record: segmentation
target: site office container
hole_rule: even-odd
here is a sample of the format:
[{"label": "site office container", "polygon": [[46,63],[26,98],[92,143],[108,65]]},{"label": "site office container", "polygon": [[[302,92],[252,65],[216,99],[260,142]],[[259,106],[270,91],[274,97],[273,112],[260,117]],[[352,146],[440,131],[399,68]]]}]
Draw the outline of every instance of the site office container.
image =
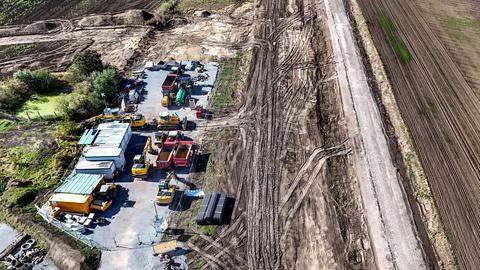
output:
[{"label": "site office container", "polygon": [[105,182],[104,177],[98,175],[76,174],[72,174],[54,191],[54,194],[50,197],[48,202],[52,209],[59,208],[61,212],[66,212],[86,214],[90,213],[90,206],[94,199],[93,195],[94,191],[99,189]]},{"label": "site office container", "polygon": [[113,179],[116,173],[116,167],[114,162],[112,161],[96,161],[80,160],[77,164],[75,168],[75,173],[90,174],[104,175],[105,179],[109,180]]},{"label": "site office container", "polygon": [[173,159],[173,164],[177,167],[187,167],[189,163],[189,161],[192,155],[193,151],[192,152],[193,146],[193,141],[179,141],[178,145],[175,151],[175,153]]},{"label": "site office container", "polygon": [[160,169],[166,169],[170,167],[172,163],[174,154],[175,154],[175,143],[169,142],[165,142],[162,146],[159,152],[157,159],[157,167]]},{"label": "site office container", "polygon": [[90,213],[90,206],[93,201],[93,197],[90,193],[89,195],[76,194],[58,193],[60,194],[55,194],[50,198],[49,203],[53,210],[57,207],[63,212],[72,213],[77,213],[86,214]]},{"label": "site office container", "polygon": [[119,170],[123,170],[124,166],[126,162],[124,152],[121,148],[105,146],[100,146],[96,147],[88,147],[84,149],[83,155],[87,161],[113,161],[115,165]]},{"label": "site office container", "polygon": [[129,123],[121,123],[116,121],[114,122],[100,124],[97,128],[99,131],[98,135],[95,138],[92,143],[93,146],[97,146],[118,147],[125,151],[126,151],[127,147],[132,136],[132,131],[131,127]]}]

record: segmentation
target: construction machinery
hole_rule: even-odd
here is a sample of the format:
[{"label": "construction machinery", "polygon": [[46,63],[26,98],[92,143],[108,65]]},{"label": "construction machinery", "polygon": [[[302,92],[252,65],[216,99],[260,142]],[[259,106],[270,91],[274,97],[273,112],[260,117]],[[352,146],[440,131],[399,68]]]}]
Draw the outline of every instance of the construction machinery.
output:
[{"label": "construction machinery", "polygon": [[161,147],[166,140],[167,138],[167,133],[162,131],[158,132],[155,132],[154,137],[154,142],[153,142],[157,147]]},{"label": "construction machinery", "polygon": [[144,178],[148,177],[148,173],[151,167],[151,163],[150,162],[147,158],[147,154],[155,152],[154,151],[152,145],[152,141],[151,137],[148,137],[144,148],[142,153],[134,156],[133,165],[131,171],[131,172],[134,177],[140,178]]},{"label": "construction machinery", "polygon": [[140,114],[115,115],[113,114],[101,114],[96,116],[95,116],[88,119],[84,122],[91,124],[97,124],[103,122],[119,121],[127,123],[129,123],[132,128],[142,128],[144,127],[146,123],[146,119],[144,115]]},{"label": "construction machinery", "polygon": [[178,177],[174,171],[168,173],[166,179],[159,182],[159,188],[156,199],[157,204],[162,205],[167,205],[171,203],[175,195],[176,187],[175,185],[169,185],[172,180],[178,181]]},{"label": "construction machinery", "polygon": [[188,124],[186,115],[181,121],[180,118],[177,114],[170,114],[167,112],[162,112],[160,113],[159,114],[159,118],[157,122],[157,126],[158,130],[187,130],[187,126]]},{"label": "construction machinery", "polygon": [[98,192],[94,194],[94,199],[91,205],[90,206],[91,209],[101,211],[103,212],[107,210],[111,205],[114,199],[116,198],[118,185],[112,183],[110,184],[105,184],[101,186],[99,191]]}]

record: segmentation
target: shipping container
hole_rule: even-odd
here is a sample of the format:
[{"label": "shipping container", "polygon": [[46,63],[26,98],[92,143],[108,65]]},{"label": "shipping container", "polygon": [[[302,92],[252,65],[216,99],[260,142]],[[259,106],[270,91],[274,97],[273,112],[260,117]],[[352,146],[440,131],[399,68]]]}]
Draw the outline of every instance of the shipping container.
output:
[{"label": "shipping container", "polygon": [[116,167],[114,162],[112,161],[96,161],[80,160],[77,164],[75,168],[75,173],[91,174],[104,175],[105,179],[106,179],[110,180],[114,178],[116,171]]},{"label": "shipping container", "polygon": [[121,148],[111,147],[88,147],[84,149],[83,155],[87,161],[112,161],[115,163],[115,167],[120,170],[123,170],[124,166],[126,162],[123,150]]}]

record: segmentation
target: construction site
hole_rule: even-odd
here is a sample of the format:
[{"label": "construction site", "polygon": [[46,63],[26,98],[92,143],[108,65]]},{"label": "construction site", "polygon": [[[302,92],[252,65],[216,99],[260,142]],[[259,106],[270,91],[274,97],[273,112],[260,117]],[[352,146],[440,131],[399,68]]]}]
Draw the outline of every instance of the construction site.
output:
[{"label": "construction site", "polygon": [[[72,1],[67,4],[46,0],[27,8],[5,3],[1,7],[19,16],[0,15],[0,72],[5,82],[20,78],[19,70],[47,70],[67,83],[51,98],[62,105],[62,98],[93,95],[99,86],[114,92],[101,91],[95,103],[81,103],[96,109],[96,113],[61,115],[59,109],[48,119],[43,106],[30,106],[28,111],[1,111],[2,120],[12,126],[0,132],[0,160],[5,164],[0,175],[0,263],[7,269],[372,269],[477,269],[479,183],[477,130],[480,48],[476,45],[480,35],[480,9],[473,1],[463,0],[448,4],[435,0],[407,1],[328,0],[196,1]],[[80,55],[95,50],[106,69],[114,66],[121,78],[112,86],[99,79],[105,71],[95,71],[89,76],[71,79]],[[31,157],[18,154],[30,146],[60,171],[56,174],[36,175]],[[68,120],[74,128],[67,135],[50,129],[63,127]],[[35,104],[46,94],[35,92]],[[89,86],[92,92],[74,92]],[[76,104],[72,100],[64,109]]]}]

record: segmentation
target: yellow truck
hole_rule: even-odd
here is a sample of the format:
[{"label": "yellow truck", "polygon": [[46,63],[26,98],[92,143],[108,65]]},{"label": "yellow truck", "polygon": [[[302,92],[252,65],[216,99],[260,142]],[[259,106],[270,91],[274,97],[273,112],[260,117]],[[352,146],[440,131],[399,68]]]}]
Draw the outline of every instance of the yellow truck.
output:
[{"label": "yellow truck", "polygon": [[168,95],[164,95],[166,96],[163,96],[161,104],[163,105],[161,106],[168,108],[170,105],[170,99]]},{"label": "yellow truck", "polygon": [[131,172],[134,177],[143,178],[144,178],[148,177],[148,173],[151,166],[150,162],[146,159],[144,154],[135,155],[133,162],[135,162],[134,163],[132,167]]}]

